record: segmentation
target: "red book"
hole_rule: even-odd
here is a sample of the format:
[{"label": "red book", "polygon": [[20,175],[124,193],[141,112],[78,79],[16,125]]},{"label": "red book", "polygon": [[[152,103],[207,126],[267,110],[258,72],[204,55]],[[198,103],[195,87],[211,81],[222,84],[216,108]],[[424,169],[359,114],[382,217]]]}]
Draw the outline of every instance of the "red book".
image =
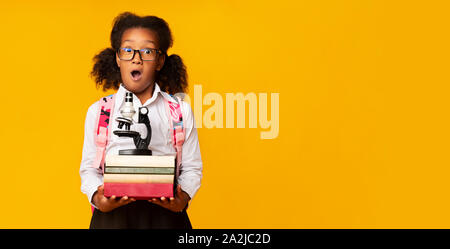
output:
[{"label": "red book", "polygon": [[137,199],[145,199],[143,200],[154,198],[158,198],[163,196],[167,198],[173,197],[173,184],[161,183],[104,183],[104,197],[110,197],[113,195],[117,197],[128,196]]}]

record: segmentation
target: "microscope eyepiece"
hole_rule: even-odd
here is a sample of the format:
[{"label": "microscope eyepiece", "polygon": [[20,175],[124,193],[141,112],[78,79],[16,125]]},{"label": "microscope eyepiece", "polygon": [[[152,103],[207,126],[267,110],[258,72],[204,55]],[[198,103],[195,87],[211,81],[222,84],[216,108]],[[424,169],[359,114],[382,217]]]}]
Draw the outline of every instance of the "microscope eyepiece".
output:
[{"label": "microscope eyepiece", "polygon": [[126,92],[125,101],[126,102],[133,102],[133,96],[131,92]]}]

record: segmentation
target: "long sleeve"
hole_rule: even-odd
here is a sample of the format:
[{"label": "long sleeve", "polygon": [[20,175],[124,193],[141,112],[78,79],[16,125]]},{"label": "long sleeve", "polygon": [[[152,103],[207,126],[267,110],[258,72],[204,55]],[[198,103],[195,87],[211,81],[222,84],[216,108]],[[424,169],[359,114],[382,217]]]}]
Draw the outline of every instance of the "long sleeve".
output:
[{"label": "long sleeve", "polygon": [[200,187],[201,183],[202,175],[202,170],[203,166],[201,156],[197,130],[195,125],[195,121],[192,110],[189,104],[183,101],[182,104],[183,117],[183,121],[185,128],[186,135],[182,150],[182,160],[179,178],[178,177],[178,181],[181,186],[182,190],[186,192],[190,197],[192,201],[192,199]]},{"label": "long sleeve", "polygon": [[81,179],[81,192],[87,195],[89,202],[95,207],[92,202],[93,195],[97,190],[98,186],[103,185],[103,177],[99,169],[91,167],[96,155],[96,147],[94,139],[94,133],[96,118],[98,107],[98,101],[89,107],[87,113],[85,121],[84,141],[82,154],[82,158],[79,172]]}]

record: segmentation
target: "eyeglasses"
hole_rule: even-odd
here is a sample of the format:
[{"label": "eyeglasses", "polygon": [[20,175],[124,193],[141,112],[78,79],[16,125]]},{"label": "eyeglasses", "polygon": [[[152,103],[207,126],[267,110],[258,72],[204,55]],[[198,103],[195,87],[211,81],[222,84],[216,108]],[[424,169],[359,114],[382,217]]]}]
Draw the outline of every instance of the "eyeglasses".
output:
[{"label": "eyeglasses", "polygon": [[119,59],[129,61],[129,60],[133,60],[134,57],[136,52],[138,52],[141,60],[146,61],[152,61],[156,59],[157,55],[163,53],[158,49],[148,48],[137,50],[136,50],[129,48],[119,48],[117,54],[118,52]]}]

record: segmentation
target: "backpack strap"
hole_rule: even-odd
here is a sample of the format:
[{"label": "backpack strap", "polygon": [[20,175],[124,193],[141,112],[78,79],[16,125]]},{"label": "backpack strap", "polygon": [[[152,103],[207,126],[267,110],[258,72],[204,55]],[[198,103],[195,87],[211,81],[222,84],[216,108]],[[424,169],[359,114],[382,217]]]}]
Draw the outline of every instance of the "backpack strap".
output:
[{"label": "backpack strap", "polygon": [[95,128],[94,134],[96,147],[97,151],[96,156],[91,166],[95,168],[100,168],[104,171],[104,167],[103,167],[107,143],[110,137],[110,133],[108,132],[110,117],[114,107],[115,94],[114,94],[104,97],[99,100],[99,106]]},{"label": "backpack strap", "polygon": [[176,172],[176,179],[178,179],[182,158],[182,146],[184,142],[185,138],[185,129],[183,124],[183,120],[181,108],[181,99],[172,95],[170,96],[174,97],[178,102],[167,101],[164,97],[166,104],[166,109],[169,120],[170,129],[173,133],[172,134],[172,143],[175,149],[176,153],[176,165],[177,163]]}]

